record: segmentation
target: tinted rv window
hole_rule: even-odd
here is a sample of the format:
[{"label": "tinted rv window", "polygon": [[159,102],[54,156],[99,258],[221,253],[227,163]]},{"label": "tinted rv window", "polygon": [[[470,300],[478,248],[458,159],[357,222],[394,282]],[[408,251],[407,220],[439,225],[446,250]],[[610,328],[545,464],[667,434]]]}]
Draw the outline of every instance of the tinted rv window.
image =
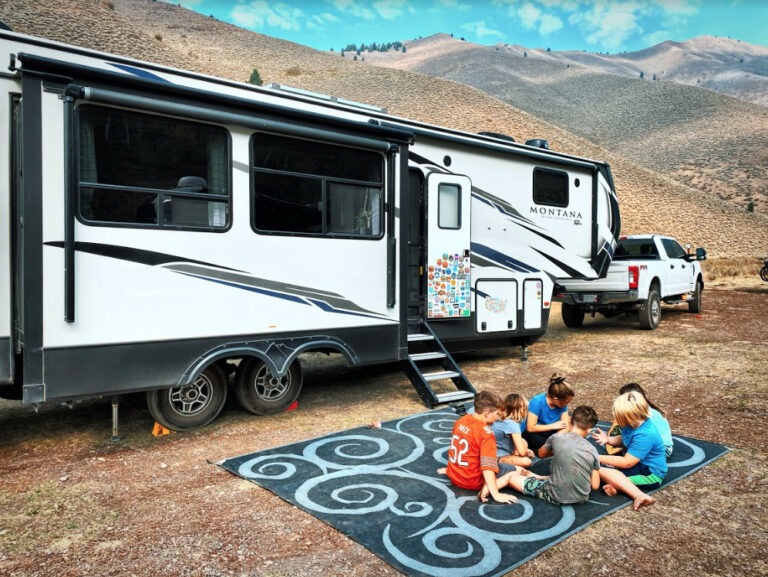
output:
[{"label": "tinted rv window", "polygon": [[536,204],[560,207],[567,207],[569,203],[568,178],[568,173],[562,171],[558,171],[542,168],[535,168],[533,175],[533,199]]},{"label": "tinted rv window", "polygon": [[87,222],[174,228],[222,229],[229,225],[229,145],[228,132],[220,127],[116,109],[85,105],[78,108],[79,137],[79,215]]},{"label": "tinted rv window", "polygon": [[300,139],[259,133],[252,136],[252,194],[253,226],[259,232],[371,238],[379,238],[382,234],[383,200],[383,157],[379,153]]}]

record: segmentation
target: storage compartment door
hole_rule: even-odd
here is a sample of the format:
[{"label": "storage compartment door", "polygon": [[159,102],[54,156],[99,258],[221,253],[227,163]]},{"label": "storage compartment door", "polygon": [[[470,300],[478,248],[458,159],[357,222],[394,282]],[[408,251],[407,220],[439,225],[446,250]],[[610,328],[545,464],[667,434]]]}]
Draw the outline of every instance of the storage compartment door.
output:
[{"label": "storage compartment door", "polygon": [[427,317],[431,319],[442,318],[460,318],[469,317],[471,308],[470,295],[470,216],[471,182],[467,177],[455,175],[433,173],[428,176],[427,223]]},{"label": "storage compartment door", "polygon": [[533,279],[524,281],[523,314],[524,329],[538,329],[542,327],[542,281]]},{"label": "storage compartment door", "polygon": [[517,328],[516,324],[517,316],[517,282],[513,280],[483,280],[477,282],[475,287],[476,303],[475,307],[476,317],[476,329],[478,333],[513,331]]}]

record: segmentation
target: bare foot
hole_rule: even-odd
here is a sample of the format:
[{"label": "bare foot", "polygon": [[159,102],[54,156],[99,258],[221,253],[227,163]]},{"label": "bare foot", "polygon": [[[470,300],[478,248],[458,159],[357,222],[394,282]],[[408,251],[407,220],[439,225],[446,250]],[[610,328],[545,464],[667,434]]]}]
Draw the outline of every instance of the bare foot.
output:
[{"label": "bare foot", "polygon": [[617,494],[617,490],[611,485],[607,484],[603,486],[603,491],[604,491],[606,495],[611,496],[611,497],[616,495]]},{"label": "bare foot", "polygon": [[436,473],[439,475],[443,475],[447,474],[447,468],[444,467],[442,468],[437,469]]},{"label": "bare foot", "polygon": [[642,495],[634,500],[633,506],[634,510],[638,510],[642,507],[651,505],[655,503],[655,499],[649,495]]}]

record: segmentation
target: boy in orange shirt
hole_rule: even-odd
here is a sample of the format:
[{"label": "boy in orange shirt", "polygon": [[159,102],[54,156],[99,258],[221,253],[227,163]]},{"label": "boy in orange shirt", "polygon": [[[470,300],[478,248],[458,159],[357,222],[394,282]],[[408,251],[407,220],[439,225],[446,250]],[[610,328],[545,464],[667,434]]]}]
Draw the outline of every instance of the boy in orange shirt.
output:
[{"label": "boy in orange shirt", "polygon": [[518,498],[509,494],[502,494],[499,490],[507,486],[510,477],[516,470],[514,465],[501,464],[497,463],[496,440],[489,426],[498,419],[503,403],[500,397],[494,393],[482,390],[474,398],[474,413],[464,415],[454,423],[451,445],[448,452],[448,462],[446,473],[454,485],[461,488],[478,491],[479,498],[485,503],[489,495],[496,501],[502,503],[515,503]]}]

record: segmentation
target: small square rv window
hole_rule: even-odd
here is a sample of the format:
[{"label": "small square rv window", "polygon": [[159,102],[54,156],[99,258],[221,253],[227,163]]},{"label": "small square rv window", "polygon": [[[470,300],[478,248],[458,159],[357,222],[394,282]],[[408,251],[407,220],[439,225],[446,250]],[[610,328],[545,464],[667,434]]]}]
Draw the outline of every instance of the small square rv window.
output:
[{"label": "small square rv window", "polygon": [[560,171],[542,168],[535,168],[533,175],[533,200],[535,204],[559,207],[567,207],[569,203],[568,172]]},{"label": "small square rv window", "polygon": [[448,229],[457,229],[461,228],[460,215],[461,208],[460,203],[460,186],[453,184],[445,184],[441,183],[438,187],[438,224],[439,228]]}]

